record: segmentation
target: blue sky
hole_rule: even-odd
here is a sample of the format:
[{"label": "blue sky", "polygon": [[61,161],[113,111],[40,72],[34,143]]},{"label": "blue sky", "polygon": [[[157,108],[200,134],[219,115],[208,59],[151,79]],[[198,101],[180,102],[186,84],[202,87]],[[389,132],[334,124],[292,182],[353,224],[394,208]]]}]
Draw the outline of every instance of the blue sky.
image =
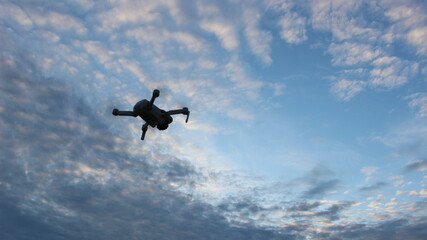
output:
[{"label": "blue sky", "polygon": [[[9,227],[0,233],[1,239],[25,239],[30,235],[43,239],[385,239],[423,239],[427,237],[427,187],[427,5],[423,1],[255,0],[246,1],[118,0],[105,1],[85,0],[53,2],[0,0],[0,84],[1,146],[0,206],[0,223]],[[149,97],[156,87],[161,93],[155,104],[166,110],[187,106],[191,111],[190,121],[185,125],[183,116],[177,116],[167,131],[148,130],[145,142],[140,141],[141,119],[113,117],[111,109],[130,110],[138,100]]]}]

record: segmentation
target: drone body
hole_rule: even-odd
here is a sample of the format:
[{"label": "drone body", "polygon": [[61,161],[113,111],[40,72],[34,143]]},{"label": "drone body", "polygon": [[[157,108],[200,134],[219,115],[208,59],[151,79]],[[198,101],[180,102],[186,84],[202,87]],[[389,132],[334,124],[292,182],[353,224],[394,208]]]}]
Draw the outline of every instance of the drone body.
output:
[{"label": "drone body", "polygon": [[142,133],[141,140],[144,140],[146,132],[149,126],[156,127],[160,130],[164,130],[168,128],[169,124],[172,123],[173,119],[170,115],[178,114],[182,114],[187,115],[186,122],[188,122],[190,111],[185,107],[181,109],[175,110],[165,111],[161,109],[154,105],[154,101],[160,95],[160,91],[156,89],[153,93],[152,97],[150,101],[146,100],[147,99],[142,100],[135,104],[133,111],[120,111],[114,108],[112,114],[116,116],[131,116],[135,117],[139,116],[146,122],[142,127]]}]

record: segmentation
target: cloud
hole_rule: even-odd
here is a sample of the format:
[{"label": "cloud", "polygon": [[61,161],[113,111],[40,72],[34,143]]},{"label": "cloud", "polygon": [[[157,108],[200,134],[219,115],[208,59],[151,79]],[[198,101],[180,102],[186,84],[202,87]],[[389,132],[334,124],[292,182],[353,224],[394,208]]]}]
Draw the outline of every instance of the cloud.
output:
[{"label": "cloud", "polygon": [[289,43],[297,44],[307,40],[306,27],[306,18],[302,17],[296,13],[290,12],[286,12],[281,18],[279,22],[279,24],[282,30],[281,29],[280,35],[282,39]]},{"label": "cloud", "polygon": [[259,12],[254,9],[245,9],[243,16],[243,20],[245,24],[245,31],[246,37],[252,52],[260,58],[264,63],[268,65],[272,63],[272,60],[270,56],[271,50],[270,45],[272,41],[272,37],[270,33],[266,31],[261,30],[259,26],[259,21],[261,17]]},{"label": "cloud", "polygon": [[243,90],[243,93],[247,95],[249,98],[256,99],[258,96],[258,92],[264,84],[263,82],[255,80],[247,73],[245,67],[240,59],[237,55],[233,55],[230,59],[225,66],[225,70],[222,74],[234,83],[234,89],[239,90]]},{"label": "cloud", "polygon": [[392,26],[389,31],[389,35],[391,35],[393,39],[402,39],[404,40],[416,49],[416,53],[419,55],[425,54],[427,51],[426,38],[427,40],[427,31],[425,9],[425,5],[418,3],[415,1],[404,2],[392,1],[388,2],[386,1],[382,1],[386,9],[385,16],[392,22]]},{"label": "cloud", "polygon": [[313,1],[311,6],[312,16],[312,27],[317,30],[328,31],[332,33],[333,37],[340,41],[352,38],[363,38],[367,39],[377,35],[377,32],[373,29],[364,26],[363,22],[358,20],[354,17],[362,5],[362,2],[358,1],[346,1],[326,0],[321,1]]},{"label": "cloud", "polygon": [[336,190],[339,186],[340,180],[334,178],[330,178],[334,175],[329,169],[323,166],[317,166],[308,172],[306,176],[302,178],[297,180],[302,182],[305,186],[302,195],[303,198],[313,199],[318,198],[316,199],[322,198],[331,191]]},{"label": "cloud", "polygon": [[3,2],[4,3],[0,3],[1,8],[0,12],[2,17],[2,19],[11,19],[17,22],[19,25],[24,26],[32,26],[33,22],[27,13],[21,8],[15,5]]},{"label": "cloud", "polygon": [[340,79],[342,80],[334,81],[331,87],[331,92],[337,95],[340,100],[344,101],[348,101],[358,94],[359,93],[364,90],[367,85],[367,83],[363,81],[355,80],[354,80]]},{"label": "cloud", "polygon": [[[327,51],[332,57],[332,64],[339,67],[347,67],[346,71],[352,70],[356,67],[363,67],[368,74],[360,74],[361,79],[369,79],[369,81],[349,80],[355,77],[351,74],[339,74],[343,81],[334,83],[331,87],[331,91],[338,95],[339,99],[347,101],[351,99],[366,87],[388,90],[405,85],[419,73],[419,63],[408,59],[395,57],[394,53],[390,51],[390,46],[397,46],[399,41],[404,40],[410,46],[414,46],[419,55],[426,51],[425,42],[425,14],[421,11],[425,7],[414,2],[402,3],[395,1],[378,1],[374,2],[356,1],[348,1],[344,2],[331,0],[313,1],[311,5],[311,25],[316,30],[330,32],[334,38]],[[380,25],[370,24],[372,15],[379,19],[383,17],[384,23]]]},{"label": "cloud", "polygon": [[427,196],[427,189],[422,189],[418,191],[416,191],[414,190],[409,192],[408,195],[411,196],[420,196],[424,197]]},{"label": "cloud", "polygon": [[376,172],[377,172],[378,168],[376,167],[363,167],[361,170],[361,171],[365,176],[365,181],[369,181]]},{"label": "cloud", "polygon": [[85,42],[81,42],[81,44],[85,49],[86,51],[97,58],[100,63],[105,64],[113,60],[112,53],[113,55],[112,51],[108,50],[101,42],[97,41],[87,41]]},{"label": "cloud", "polygon": [[[176,186],[191,185],[200,175],[191,164],[178,158],[157,152],[133,154],[128,152],[129,144],[126,140],[120,137],[120,131],[110,128],[111,121],[101,113],[96,111],[79,95],[80,91],[58,79],[46,78],[39,71],[27,54],[2,54],[0,60],[0,103],[4,109],[0,112],[2,129],[0,133],[2,167],[0,171],[0,188],[2,212],[0,222],[9,227],[0,233],[0,239],[30,238],[35,237],[42,239],[117,239],[122,238],[169,239],[172,232],[175,237],[198,239],[273,239],[286,238],[293,239],[292,235],[282,234],[275,231],[244,224],[230,224],[216,208],[194,199],[176,190]],[[151,156],[163,161],[154,160]]]},{"label": "cloud", "polygon": [[424,159],[427,155],[426,148],[427,150],[427,129],[424,118],[420,118],[403,124],[390,130],[382,136],[375,137],[375,139],[387,146],[393,149],[394,153],[398,156],[406,157],[409,161],[413,161],[416,159]]},{"label": "cloud", "polygon": [[200,23],[200,27],[206,31],[213,33],[221,42],[222,47],[229,51],[234,50],[239,46],[239,43],[235,28],[233,25],[225,21],[219,19],[211,20],[206,20],[208,19],[204,20]]},{"label": "cloud", "polygon": [[326,209],[327,210],[320,211],[315,213],[314,216],[318,217],[322,217],[326,218],[330,221],[336,221],[340,219],[339,213],[340,215],[341,211],[343,211],[350,207],[355,203],[353,202],[340,202],[342,203],[334,204]]},{"label": "cloud", "polygon": [[369,225],[364,223],[350,224],[349,225],[333,226],[329,228],[329,232],[333,232],[324,239],[335,239],[333,238],[342,239],[388,239],[409,239],[413,240],[422,239],[426,236],[427,219],[424,217],[421,218],[410,220],[400,218],[382,222],[374,225]]},{"label": "cloud", "polygon": [[200,52],[208,48],[199,38],[188,32],[181,31],[177,31],[173,32],[165,29],[160,29],[153,26],[148,27],[140,27],[131,29],[126,31],[126,35],[130,37],[134,38],[142,45],[146,44],[152,47],[160,54],[165,53],[166,49],[172,47],[167,45],[171,42],[179,43],[179,47],[175,48],[178,49],[181,47],[191,52]]},{"label": "cloud", "polygon": [[[350,206],[349,201],[326,203],[309,199],[324,198],[340,187],[341,181],[325,168],[318,167],[302,178],[296,188],[272,186],[264,191],[250,181],[237,181],[235,176],[215,186],[212,196],[199,196],[198,188],[208,177],[197,167],[171,153],[192,149],[192,142],[179,142],[179,136],[156,136],[141,149],[138,138],[132,139],[129,135],[140,134],[140,125],[113,121],[110,111],[103,111],[111,89],[117,90],[117,98],[131,104],[150,88],[168,86],[170,100],[185,99],[200,115],[207,110],[235,119],[248,120],[255,119],[248,110],[262,101],[260,94],[264,85],[273,88],[276,95],[281,94],[284,85],[264,83],[251,70],[252,64],[244,61],[240,54],[246,50],[239,38],[245,35],[250,52],[267,64],[271,61],[272,34],[269,19],[240,1],[213,5],[199,0],[199,16],[191,11],[194,6],[183,1],[114,1],[101,5],[89,0],[54,2],[50,11],[42,12],[40,2],[0,3],[1,26],[0,83],[0,145],[2,150],[0,176],[0,223],[6,230],[0,233],[0,239],[169,239],[173,238],[194,239],[324,239],[378,236],[389,226],[398,226],[401,235],[408,239],[425,235],[423,219],[412,219],[409,212],[399,225],[381,223],[357,225],[344,213]],[[312,4],[325,11],[323,20],[314,29],[329,31],[326,26],[332,26],[333,39],[360,38],[378,36],[376,30],[364,25],[351,8],[355,4],[336,1],[317,1]],[[280,30],[277,35],[289,43],[296,44],[307,40],[313,19],[299,7],[278,13],[276,23]],[[334,56],[339,66],[351,67],[359,63],[367,75],[372,68],[386,70],[397,61],[390,55],[366,55],[359,59],[349,46],[341,52],[350,56]],[[371,85],[363,81],[337,82],[337,93],[342,100],[350,99]],[[201,117],[189,129],[217,133],[210,121]],[[227,199],[219,206],[203,200],[223,195],[245,195],[241,198]],[[409,30],[414,46],[423,44],[416,41],[423,29],[415,31]],[[421,137],[410,145],[420,152],[425,149]],[[374,54],[377,48],[369,42],[356,42]],[[234,18],[226,14],[229,6],[240,9]],[[12,52],[20,44],[34,52]],[[399,140],[384,137],[384,142],[399,145]],[[415,63],[400,58],[402,65],[408,66]],[[417,190],[412,196],[424,196],[424,191]],[[8,35],[18,36],[6,44]],[[326,19],[329,10],[334,20]],[[198,24],[200,20],[206,24],[206,29]],[[378,65],[364,66],[376,60]],[[394,77],[402,69],[395,67]],[[251,185],[245,193],[242,185]],[[405,81],[409,81],[411,74],[404,75]],[[418,125],[419,136],[425,133]],[[227,188],[234,181],[234,189]],[[273,197],[262,195],[268,191]],[[414,139],[413,134],[403,138]],[[340,78],[345,79],[370,79],[366,78]]]},{"label": "cloud", "polygon": [[43,26],[52,27],[58,30],[73,30],[79,34],[81,35],[86,33],[88,31],[81,20],[67,14],[60,13],[54,12],[50,12],[46,13],[32,13],[31,17],[37,25]]},{"label": "cloud", "polygon": [[363,44],[351,42],[338,43],[340,44],[333,43],[329,46],[328,51],[333,57],[332,64],[337,65],[353,65],[373,60],[381,54],[381,51],[377,49],[372,49],[372,46],[368,44]]},{"label": "cloud", "polygon": [[371,185],[367,186],[366,186],[359,188],[359,191],[370,192],[374,192],[388,185],[387,183],[382,181],[379,181]]},{"label": "cloud", "polygon": [[416,28],[410,31],[407,35],[408,42],[413,45],[417,47],[417,52],[419,55],[427,53],[427,42],[426,44],[427,36],[427,26],[423,26],[425,27]]},{"label": "cloud", "polygon": [[310,202],[312,203],[304,202],[300,202],[286,209],[289,211],[293,211],[297,212],[304,211],[309,211],[320,206],[321,205],[320,202]]},{"label": "cloud", "polygon": [[406,97],[409,101],[408,105],[412,108],[417,108],[419,109],[417,115],[417,117],[422,117],[420,118],[427,116],[427,93],[417,92],[419,93],[414,93]]},{"label": "cloud", "polygon": [[100,23],[102,31],[110,31],[114,29],[129,25],[137,25],[143,23],[151,23],[161,21],[163,9],[166,9],[166,14],[170,16],[175,20],[179,22],[182,18],[182,14],[177,1],[176,0],[156,1],[151,0],[142,2],[131,0],[120,0],[109,3],[106,7],[107,11],[99,12],[96,18]]},{"label": "cloud", "polygon": [[269,7],[280,14],[279,21],[278,19],[278,24],[280,27],[280,34],[281,38],[287,42],[287,43],[296,44],[302,43],[308,39],[307,34],[307,18],[303,16],[297,11],[295,6],[296,4],[292,1],[284,1],[280,0],[278,1],[268,1]]},{"label": "cloud", "polygon": [[407,83],[409,79],[417,74],[419,70],[419,65],[418,63],[400,59],[396,57],[383,57],[376,59],[373,63],[374,68],[370,72],[370,84],[375,87],[377,87],[389,89],[397,87]]},{"label": "cloud", "polygon": [[409,164],[404,167],[405,171],[411,172],[414,171],[423,171],[427,170],[427,160],[420,160],[413,162]]}]

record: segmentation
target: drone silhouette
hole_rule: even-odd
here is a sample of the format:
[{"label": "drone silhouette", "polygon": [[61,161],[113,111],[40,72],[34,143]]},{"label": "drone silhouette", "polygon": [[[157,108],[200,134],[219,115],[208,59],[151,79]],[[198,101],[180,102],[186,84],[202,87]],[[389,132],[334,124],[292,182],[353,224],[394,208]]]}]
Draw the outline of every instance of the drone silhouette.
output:
[{"label": "drone silhouette", "polygon": [[146,99],[137,102],[133,108],[133,111],[120,111],[117,109],[113,109],[112,114],[116,116],[131,116],[135,117],[140,116],[145,122],[142,127],[142,131],[141,140],[144,140],[146,132],[147,132],[148,126],[155,127],[160,130],[165,130],[168,128],[169,124],[173,122],[171,115],[178,114],[183,114],[187,116],[186,123],[187,123],[189,118],[190,112],[187,107],[182,108],[182,109],[166,111],[163,110],[154,105],[155,100],[160,94],[160,90],[154,89],[150,102]]}]

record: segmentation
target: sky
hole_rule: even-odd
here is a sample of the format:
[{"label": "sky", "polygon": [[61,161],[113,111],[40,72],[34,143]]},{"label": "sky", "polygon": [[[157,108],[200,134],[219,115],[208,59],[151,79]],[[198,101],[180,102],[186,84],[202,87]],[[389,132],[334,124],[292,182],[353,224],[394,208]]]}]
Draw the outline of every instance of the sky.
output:
[{"label": "sky", "polygon": [[[202,239],[427,239],[427,2],[420,0],[220,0],[110,0],[106,1],[86,0],[43,1],[39,0],[0,0],[0,239],[62,239]],[[154,88],[161,91],[155,105],[166,110],[188,107],[191,112],[188,124],[183,115],[175,115],[173,124],[165,131],[149,128],[145,140],[140,141],[142,118],[112,116],[111,109],[130,110],[137,101],[150,97]]]}]

